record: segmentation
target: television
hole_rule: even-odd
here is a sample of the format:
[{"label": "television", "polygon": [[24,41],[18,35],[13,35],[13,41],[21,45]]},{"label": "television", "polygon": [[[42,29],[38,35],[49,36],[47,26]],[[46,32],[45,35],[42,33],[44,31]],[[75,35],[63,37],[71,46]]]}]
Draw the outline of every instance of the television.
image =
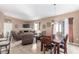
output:
[{"label": "television", "polygon": [[30,25],[28,24],[23,24],[23,28],[30,28]]}]

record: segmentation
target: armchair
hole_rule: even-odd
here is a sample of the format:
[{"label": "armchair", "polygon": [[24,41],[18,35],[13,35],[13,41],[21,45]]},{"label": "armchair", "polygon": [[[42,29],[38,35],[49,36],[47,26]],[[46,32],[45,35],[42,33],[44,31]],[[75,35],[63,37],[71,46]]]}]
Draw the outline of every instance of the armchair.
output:
[{"label": "armchair", "polygon": [[16,41],[21,40],[21,38],[20,34],[19,34],[14,31],[11,32],[12,34],[13,39],[18,40]]},{"label": "armchair", "polygon": [[34,34],[32,32],[29,32],[21,34],[22,40],[22,45],[31,44],[33,43]]},{"label": "armchair", "polygon": [[3,51],[2,50],[3,47],[5,47],[5,50],[8,55],[10,52],[10,46],[11,38],[11,34],[10,33],[10,37],[8,33],[6,38],[0,38],[0,39],[4,39],[6,40],[1,40],[0,43],[0,55]]}]

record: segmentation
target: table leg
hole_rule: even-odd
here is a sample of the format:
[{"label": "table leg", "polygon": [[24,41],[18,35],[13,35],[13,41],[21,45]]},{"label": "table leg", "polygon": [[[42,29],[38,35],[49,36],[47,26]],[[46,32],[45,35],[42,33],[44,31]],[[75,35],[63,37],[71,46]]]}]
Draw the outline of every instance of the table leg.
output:
[{"label": "table leg", "polygon": [[54,54],[56,54],[57,48],[56,50],[56,46],[54,46]]},{"label": "table leg", "polygon": [[41,41],[41,51],[43,51],[43,43]]},{"label": "table leg", "polygon": [[37,42],[37,37],[36,39],[36,44]]},{"label": "table leg", "polygon": [[59,48],[60,48],[59,44],[57,44],[57,54],[59,54]]},{"label": "table leg", "polygon": [[1,46],[0,48],[0,55],[1,53]]}]

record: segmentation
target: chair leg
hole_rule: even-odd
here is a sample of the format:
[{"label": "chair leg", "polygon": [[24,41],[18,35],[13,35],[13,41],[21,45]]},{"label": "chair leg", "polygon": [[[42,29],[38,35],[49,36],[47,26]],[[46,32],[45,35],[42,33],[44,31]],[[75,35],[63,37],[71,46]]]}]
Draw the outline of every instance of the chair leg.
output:
[{"label": "chair leg", "polygon": [[52,54],[52,47],[50,50],[50,54]]},{"label": "chair leg", "polygon": [[67,54],[67,48],[64,49],[64,54]]},{"label": "chair leg", "polygon": [[10,46],[6,46],[7,55],[8,54],[10,53]]},{"label": "chair leg", "polygon": [[10,46],[9,44],[8,53],[9,55],[10,52]]},{"label": "chair leg", "polygon": [[48,51],[48,50],[47,46],[45,50]]},{"label": "chair leg", "polygon": [[7,46],[5,46],[7,52],[8,47],[7,49]]},{"label": "chair leg", "polygon": [[46,48],[44,46],[44,55],[45,53]]},{"label": "chair leg", "polygon": [[52,44],[50,47],[50,54],[52,54]]},{"label": "chair leg", "polygon": [[10,52],[9,49],[7,54],[11,53]]},{"label": "chair leg", "polygon": [[43,51],[43,45],[41,41],[41,51]]},{"label": "chair leg", "polygon": [[1,46],[0,48],[0,55],[1,53]]},{"label": "chair leg", "polygon": [[65,47],[64,50],[64,54],[67,54],[67,47]]},{"label": "chair leg", "polygon": [[56,50],[57,50],[55,45],[54,48],[54,54],[56,54]]}]

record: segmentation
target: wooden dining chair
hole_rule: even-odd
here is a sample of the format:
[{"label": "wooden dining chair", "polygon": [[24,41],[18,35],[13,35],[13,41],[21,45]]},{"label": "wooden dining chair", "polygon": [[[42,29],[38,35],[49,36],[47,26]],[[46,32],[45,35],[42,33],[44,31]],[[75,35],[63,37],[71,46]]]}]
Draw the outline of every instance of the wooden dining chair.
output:
[{"label": "wooden dining chair", "polygon": [[3,38],[3,33],[1,33],[0,36],[0,38]]},{"label": "wooden dining chair", "polygon": [[51,36],[44,36],[43,38],[42,36],[41,43],[41,51],[45,52],[44,53],[50,49],[51,52],[49,53],[52,53],[52,49],[54,46],[54,44],[51,44]]},{"label": "wooden dining chair", "polygon": [[43,45],[46,40],[44,39],[48,36],[43,36],[40,38],[41,42],[41,50],[42,52],[44,48]]},{"label": "wooden dining chair", "polygon": [[67,55],[67,43],[68,35],[66,35],[64,39],[61,41],[60,48],[64,49],[64,55],[66,53]]},{"label": "wooden dining chair", "polygon": [[10,45],[11,39],[11,34],[9,35],[8,33],[6,39],[7,40],[1,41],[0,42],[0,55],[2,51],[1,51],[3,47],[4,47],[7,54],[11,53],[10,52]]}]

